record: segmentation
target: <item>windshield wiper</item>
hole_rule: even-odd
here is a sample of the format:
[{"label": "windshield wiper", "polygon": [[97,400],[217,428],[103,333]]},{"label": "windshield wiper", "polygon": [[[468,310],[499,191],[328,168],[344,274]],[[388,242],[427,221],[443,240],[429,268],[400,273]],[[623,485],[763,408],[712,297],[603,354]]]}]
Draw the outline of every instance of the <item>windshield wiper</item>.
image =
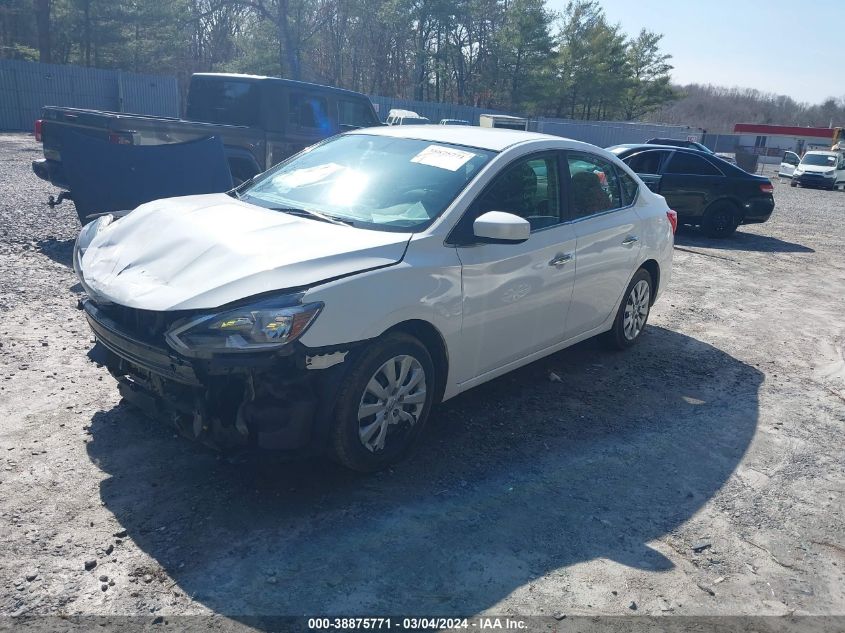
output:
[{"label": "windshield wiper", "polygon": [[272,207],[271,210],[287,213],[301,217],[311,217],[326,222],[339,225],[349,226],[353,225],[353,221],[343,219],[317,211],[299,208],[277,207]]}]

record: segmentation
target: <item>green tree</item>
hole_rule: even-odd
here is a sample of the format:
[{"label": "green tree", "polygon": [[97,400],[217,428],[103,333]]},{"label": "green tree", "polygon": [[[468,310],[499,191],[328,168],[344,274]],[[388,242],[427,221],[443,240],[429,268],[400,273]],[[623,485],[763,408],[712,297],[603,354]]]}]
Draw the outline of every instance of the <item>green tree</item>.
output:
[{"label": "green tree", "polygon": [[631,79],[630,85],[624,96],[623,107],[623,115],[626,120],[638,119],[653,110],[677,98],[677,94],[671,86],[669,73],[673,68],[669,62],[671,55],[665,54],[660,50],[659,45],[663,35],[643,29],[638,36],[628,44],[628,62],[630,67]]}]

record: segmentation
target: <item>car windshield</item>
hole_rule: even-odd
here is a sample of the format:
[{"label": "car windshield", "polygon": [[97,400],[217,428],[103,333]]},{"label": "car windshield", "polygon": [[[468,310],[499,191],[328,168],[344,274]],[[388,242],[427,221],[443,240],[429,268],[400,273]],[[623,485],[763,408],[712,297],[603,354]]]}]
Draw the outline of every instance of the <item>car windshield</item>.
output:
[{"label": "car windshield", "polygon": [[364,228],[392,231],[412,231],[424,228],[447,207],[495,153],[481,149],[420,140],[361,134],[351,134],[337,137],[302,153],[270,170],[241,192],[241,199],[257,205],[280,210],[314,212]]},{"label": "car windshield", "polygon": [[820,166],[834,166],[836,162],[836,158],[832,155],[816,154],[806,154],[801,161],[801,165]]}]

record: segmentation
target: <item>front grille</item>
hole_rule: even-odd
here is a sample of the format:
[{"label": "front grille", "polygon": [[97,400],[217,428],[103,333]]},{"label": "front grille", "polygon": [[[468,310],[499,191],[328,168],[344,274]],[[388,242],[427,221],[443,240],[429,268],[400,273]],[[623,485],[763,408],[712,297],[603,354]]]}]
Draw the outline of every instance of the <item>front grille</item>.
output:
[{"label": "front grille", "polygon": [[101,312],[120,326],[123,330],[132,334],[137,338],[154,343],[163,343],[166,331],[179,319],[189,314],[189,311],[170,311],[166,312],[137,309],[119,305],[112,304],[108,305],[98,306]]}]

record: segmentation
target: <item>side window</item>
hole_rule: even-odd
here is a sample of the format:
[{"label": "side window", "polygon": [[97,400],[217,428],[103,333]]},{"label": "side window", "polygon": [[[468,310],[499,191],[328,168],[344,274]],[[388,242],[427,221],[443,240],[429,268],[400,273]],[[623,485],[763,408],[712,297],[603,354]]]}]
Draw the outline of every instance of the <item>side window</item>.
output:
[{"label": "side window", "polygon": [[224,81],[208,78],[196,78],[191,81],[186,114],[191,119],[205,122],[247,126],[254,126],[259,124],[260,91],[257,83],[248,81]]},{"label": "side window", "polygon": [[573,219],[585,217],[601,212],[619,208],[623,206],[618,178],[615,169],[611,163],[599,157],[590,154],[576,153],[570,152],[568,156],[568,164],[570,176],[570,195],[571,211]]},{"label": "side window", "polygon": [[482,193],[474,204],[471,214],[473,219],[488,211],[502,211],[512,213],[528,220],[533,231],[560,223],[560,193],[558,164],[554,154],[520,160],[506,168]]},{"label": "side window", "polygon": [[657,151],[646,151],[635,154],[624,161],[635,173],[642,174],[649,174],[656,175],[660,173],[660,167],[664,158],[669,152]]},{"label": "side window", "polygon": [[677,151],[670,161],[664,173],[671,174],[695,175],[704,176],[719,176],[723,175],[716,167],[702,157]]},{"label": "side window", "polygon": [[369,105],[361,101],[357,101],[345,99],[339,99],[337,104],[338,108],[338,121],[339,125],[353,128],[358,128],[369,127],[378,124],[373,116]]},{"label": "side window", "polygon": [[616,170],[622,190],[622,202],[625,206],[633,204],[636,199],[638,191],[638,185],[634,179],[621,169],[617,168]]},{"label": "side window", "polygon": [[325,98],[299,93],[294,93],[290,95],[289,107],[289,124],[302,128],[319,129],[327,131],[331,129],[331,123],[328,116],[328,110]]}]

